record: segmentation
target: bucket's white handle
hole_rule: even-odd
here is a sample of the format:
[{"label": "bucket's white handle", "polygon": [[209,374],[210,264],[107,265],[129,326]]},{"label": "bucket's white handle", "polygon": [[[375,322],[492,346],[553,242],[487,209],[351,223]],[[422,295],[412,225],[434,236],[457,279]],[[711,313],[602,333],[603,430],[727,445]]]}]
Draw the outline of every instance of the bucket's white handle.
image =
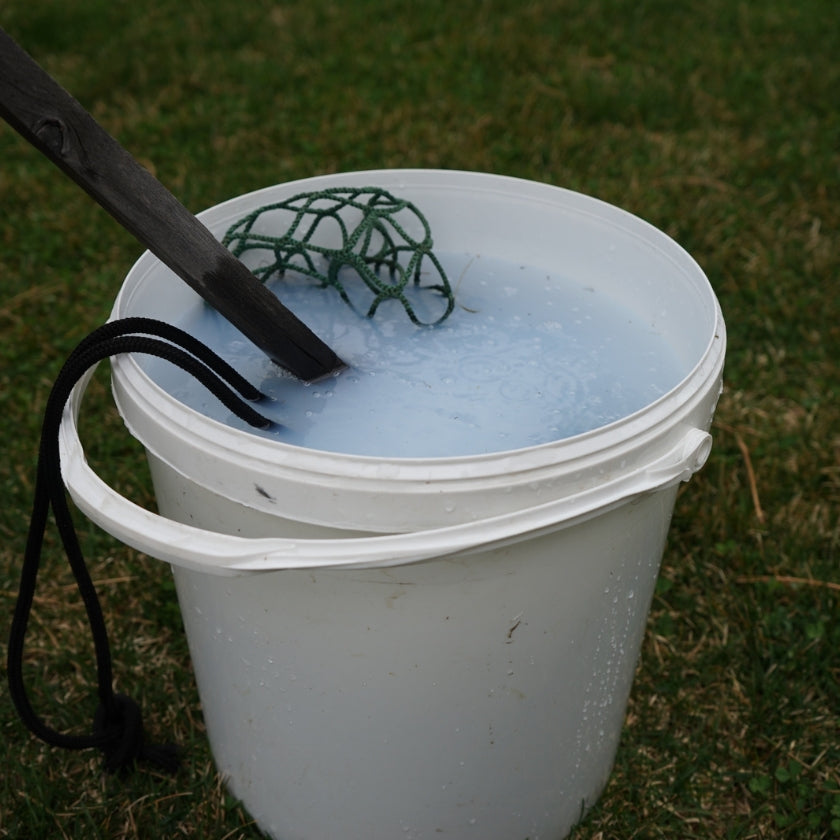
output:
[{"label": "bucket's white handle", "polygon": [[92,373],[92,369],[74,388],[63,415],[59,433],[62,478],[75,503],[86,516],[116,538],[138,550],[172,564],[213,574],[228,575],[296,568],[331,567],[359,568],[407,564],[505,543],[521,537],[555,530],[600,514],[639,494],[655,491],[687,479],[704,465],[712,444],[709,433],[695,428],[689,429],[674,448],[654,462],[590,490],[525,509],[477,521],[410,533],[352,538],[324,539],[248,538],[203,530],[156,515],[123,497],[100,479],[87,463],[77,429],[77,420],[82,399]]}]

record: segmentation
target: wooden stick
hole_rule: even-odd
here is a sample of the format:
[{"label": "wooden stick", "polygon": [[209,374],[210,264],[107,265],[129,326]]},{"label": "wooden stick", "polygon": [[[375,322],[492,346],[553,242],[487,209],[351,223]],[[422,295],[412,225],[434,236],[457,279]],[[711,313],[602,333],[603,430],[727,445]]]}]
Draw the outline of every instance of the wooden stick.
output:
[{"label": "wooden stick", "polygon": [[320,378],[345,367],[338,356],[285,307],[251,272],[213,237],[209,230],[97,123],[87,111],[0,28],[0,115],[34,146],[57,165],[153,253],[277,363],[306,381]]}]

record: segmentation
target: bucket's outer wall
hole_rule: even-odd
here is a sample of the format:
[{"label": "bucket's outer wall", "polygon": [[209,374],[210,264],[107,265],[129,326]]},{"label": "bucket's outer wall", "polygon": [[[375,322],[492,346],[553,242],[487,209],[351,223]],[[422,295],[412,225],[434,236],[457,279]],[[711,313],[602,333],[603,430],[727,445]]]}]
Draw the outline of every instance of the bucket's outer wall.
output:
[{"label": "bucket's outer wall", "polygon": [[[396,837],[559,840],[597,798],[609,778],[676,492],[674,487],[633,500],[595,520],[502,548],[392,569],[285,571],[235,578],[220,578],[176,567],[174,574],[208,732],[217,766],[258,823],[280,840],[350,837],[391,840]],[[189,519],[201,520],[200,505]]]}]

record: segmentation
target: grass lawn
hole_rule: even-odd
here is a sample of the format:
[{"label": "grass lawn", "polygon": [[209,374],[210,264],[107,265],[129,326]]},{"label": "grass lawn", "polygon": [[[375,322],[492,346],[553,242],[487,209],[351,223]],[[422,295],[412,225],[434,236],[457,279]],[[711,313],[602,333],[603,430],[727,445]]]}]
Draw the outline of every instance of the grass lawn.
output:
[{"label": "grass lawn", "polygon": [[[835,0],[711,0],[689,6],[660,0],[426,0],[425,4],[319,0],[230,2],[89,0],[3,0],[0,23],[194,212],[263,185],[334,171],[389,167],[435,167],[480,170],[544,181],[597,196],[640,215],[678,240],[705,269],[719,297],[729,329],[726,388],[716,416],[713,452],[706,467],[680,493],[613,776],[601,800],[573,833],[574,840],[646,838],[840,838],[840,87],[840,7]],[[187,746],[186,765],[175,779],[142,771],[125,780],[101,776],[98,754],[48,749],[22,728],[3,683],[0,687],[0,838],[256,838],[262,836],[222,786],[212,765],[169,571],[80,521],[80,534],[108,617],[119,690],[142,700],[151,732]],[[60,363],[83,336],[106,319],[122,278],[141,250],[134,240],[6,125],[0,123],[0,615],[11,616],[31,502],[41,412]],[[78,730],[90,717],[93,665],[84,614],[54,534],[50,532],[31,627],[27,674],[37,707],[59,727]],[[110,406],[104,370],[90,392],[85,440],[110,481],[135,500],[153,503],[141,457]]]}]

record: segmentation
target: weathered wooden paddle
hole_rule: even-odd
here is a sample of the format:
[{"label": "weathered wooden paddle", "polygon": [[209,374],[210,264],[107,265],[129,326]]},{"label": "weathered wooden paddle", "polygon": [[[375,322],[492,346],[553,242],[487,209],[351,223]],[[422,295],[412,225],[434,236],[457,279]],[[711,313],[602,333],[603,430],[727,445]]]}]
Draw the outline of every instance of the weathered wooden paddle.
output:
[{"label": "weathered wooden paddle", "polygon": [[4,30],[0,29],[0,115],[19,133],[74,180],[135,237],[278,364],[305,381],[321,378],[346,366],[335,353],[287,308],[189,212],[169,191],[106,132],[78,102],[46,73]]}]

